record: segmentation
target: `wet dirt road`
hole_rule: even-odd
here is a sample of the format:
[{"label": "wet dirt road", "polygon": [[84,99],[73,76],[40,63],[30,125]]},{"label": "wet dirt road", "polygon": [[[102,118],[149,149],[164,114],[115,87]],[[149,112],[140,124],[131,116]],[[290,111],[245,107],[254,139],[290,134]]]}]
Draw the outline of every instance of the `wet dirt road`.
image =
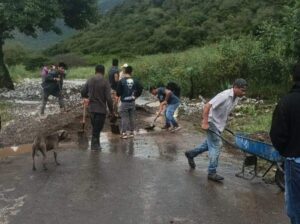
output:
[{"label": "wet dirt road", "polygon": [[29,153],[6,158],[0,160],[0,224],[7,224],[97,224],[101,223],[118,224],[165,224],[170,223],[183,224],[285,224],[289,223],[284,213],[284,205],[283,194],[276,185],[267,184],[259,179],[248,181],[238,178],[234,175],[240,168],[240,164],[234,156],[223,153],[220,164],[220,172],[225,178],[224,184],[219,184],[208,181],[206,177],[207,158],[206,154],[195,159],[197,166],[196,171],[190,171],[183,153],[187,149],[191,148],[200,141],[199,134],[191,132],[187,134],[184,130],[174,134],[163,132],[139,133],[132,139],[123,140],[108,133],[102,133],[101,140],[103,148],[101,152],[93,152],[86,148],[86,142],[81,142],[80,147],[66,143],[61,146],[66,150],[59,151],[58,158],[62,166],[55,166],[53,161],[52,154],[48,154],[48,172],[43,171],[41,167],[41,155],[38,159],[36,172],[31,171],[31,158]]}]

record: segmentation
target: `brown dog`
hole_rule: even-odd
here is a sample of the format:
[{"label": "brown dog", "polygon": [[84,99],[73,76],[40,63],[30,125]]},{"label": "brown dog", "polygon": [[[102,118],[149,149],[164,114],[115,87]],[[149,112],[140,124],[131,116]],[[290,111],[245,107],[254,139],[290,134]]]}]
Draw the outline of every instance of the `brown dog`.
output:
[{"label": "brown dog", "polygon": [[69,136],[68,135],[67,131],[63,130],[59,130],[61,131],[54,132],[53,134],[47,136],[40,134],[35,137],[32,147],[33,170],[36,170],[35,163],[35,156],[38,150],[39,151],[42,153],[43,157],[43,166],[44,170],[47,170],[46,164],[46,160],[47,156],[46,155],[47,151],[54,150],[54,158],[56,165],[60,165],[57,161],[57,154],[55,150],[59,147],[58,146],[59,142],[67,138]]}]

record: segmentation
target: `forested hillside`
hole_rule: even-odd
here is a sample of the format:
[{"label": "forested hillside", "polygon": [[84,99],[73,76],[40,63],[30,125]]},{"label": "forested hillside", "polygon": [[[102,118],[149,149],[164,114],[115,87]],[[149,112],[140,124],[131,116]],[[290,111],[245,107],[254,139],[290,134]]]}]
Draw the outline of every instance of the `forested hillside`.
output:
[{"label": "forested hillside", "polygon": [[241,35],[248,34],[255,36],[259,35],[261,27],[268,22],[279,24],[283,23],[289,7],[294,5],[295,0],[264,0],[262,1],[252,0],[145,0],[128,0],[120,5],[101,18],[99,24],[55,46],[50,51],[52,55],[77,51],[85,54],[94,53],[109,54],[124,53],[124,52],[136,54],[151,54],[161,52],[170,52],[183,50],[195,46],[218,41],[226,36],[237,38]]},{"label": "forested hillside", "polygon": [[[58,43],[58,42],[66,39],[77,33],[77,31],[68,27],[60,20],[61,21],[57,21],[57,26],[61,29],[62,33],[62,34],[59,35],[53,32],[44,32],[40,31],[38,34],[37,38],[32,38],[34,37],[27,36],[16,31],[14,34],[14,40],[9,40],[8,43],[10,44],[14,44],[17,42],[23,46],[30,49],[39,50],[47,48],[54,44]],[[99,8],[102,13],[107,13],[107,12],[118,4],[122,2],[124,0],[99,0]]]}]

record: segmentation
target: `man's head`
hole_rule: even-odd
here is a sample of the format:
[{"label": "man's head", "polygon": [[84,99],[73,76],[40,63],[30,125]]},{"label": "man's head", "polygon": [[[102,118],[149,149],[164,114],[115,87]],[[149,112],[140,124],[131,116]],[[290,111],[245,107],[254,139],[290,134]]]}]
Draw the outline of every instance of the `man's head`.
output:
[{"label": "man's head", "polygon": [[113,59],[112,62],[112,66],[118,66],[118,59]]},{"label": "man's head", "polygon": [[124,68],[124,73],[127,74],[131,75],[133,70],[132,66],[128,66]]},{"label": "man's head", "polygon": [[295,65],[294,65],[292,73],[293,81],[296,82],[300,82],[300,64],[299,62]]},{"label": "man's head", "polygon": [[149,90],[150,93],[154,96],[156,96],[158,94],[158,90],[157,87],[153,86],[151,86]]},{"label": "man's head", "polygon": [[100,74],[104,75],[105,71],[105,67],[102,65],[97,65],[95,68],[95,74]]},{"label": "man's head", "polygon": [[64,73],[67,68],[67,66],[64,62],[60,62],[58,65],[58,71]]},{"label": "man's head", "polygon": [[234,81],[233,86],[234,96],[240,97],[245,96],[248,84],[247,84],[246,80],[242,79],[243,78],[239,78]]}]

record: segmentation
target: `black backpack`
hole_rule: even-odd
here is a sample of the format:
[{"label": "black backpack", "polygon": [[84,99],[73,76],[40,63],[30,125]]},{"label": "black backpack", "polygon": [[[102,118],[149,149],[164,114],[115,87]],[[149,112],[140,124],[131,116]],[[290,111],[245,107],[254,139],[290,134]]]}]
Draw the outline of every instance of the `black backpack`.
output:
[{"label": "black backpack", "polygon": [[179,98],[180,98],[181,88],[174,82],[169,82],[168,84],[167,82],[166,89],[167,89],[172,91],[174,95],[178,97]]}]

